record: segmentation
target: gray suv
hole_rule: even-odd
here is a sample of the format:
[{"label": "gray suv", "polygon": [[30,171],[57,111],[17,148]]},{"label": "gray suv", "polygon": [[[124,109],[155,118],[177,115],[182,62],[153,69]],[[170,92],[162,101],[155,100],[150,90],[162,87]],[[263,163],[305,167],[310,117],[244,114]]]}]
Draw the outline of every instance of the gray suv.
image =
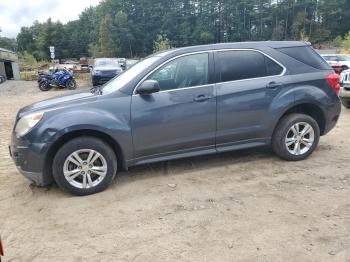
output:
[{"label": "gray suv", "polygon": [[170,50],[149,56],[103,86],[39,102],[21,109],[18,113],[12,137],[10,152],[17,167],[22,174],[40,186],[47,185],[54,181],[63,189],[75,195],[86,195],[105,190],[118,172],[134,165],[260,146],[270,145],[280,158],[295,161],[305,159],[313,152],[319,141],[319,137],[326,134],[336,125],[341,107],[337,93],[339,89],[339,78],[325,60],[320,57],[310,45],[300,42],[276,42],[229,43],[188,47]]}]

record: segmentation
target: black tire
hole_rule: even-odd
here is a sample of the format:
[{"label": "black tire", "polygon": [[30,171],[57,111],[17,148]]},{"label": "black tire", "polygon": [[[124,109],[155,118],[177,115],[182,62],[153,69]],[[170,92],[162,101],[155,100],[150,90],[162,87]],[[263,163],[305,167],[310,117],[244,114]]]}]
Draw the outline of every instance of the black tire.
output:
[{"label": "black tire", "polygon": [[[88,195],[100,192],[106,189],[115,177],[117,170],[117,158],[112,148],[103,141],[95,137],[83,136],[71,140],[66,143],[59,149],[54,158],[53,163],[53,175],[54,179],[58,186],[67,192],[79,196]],[[106,161],[107,167],[107,173],[103,178],[100,183],[95,186],[88,188],[81,188],[74,186],[68,182],[64,175],[63,169],[66,159],[74,152],[78,150],[82,150],[84,149],[91,149],[98,152],[103,156]]]},{"label": "black tire", "polygon": [[350,98],[349,100],[341,99],[341,101],[344,107],[348,109],[350,109]]},{"label": "black tire", "polygon": [[47,91],[51,89],[52,88],[50,84],[46,81],[42,81],[40,82],[39,83],[39,89],[42,91]]},{"label": "black tire", "polygon": [[[297,161],[305,159],[314,151],[318,144],[320,136],[320,130],[318,124],[315,119],[310,116],[304,114],[294,113],[286,116],[282,118],[275,129],[272,139],[272,147],[275,153],[281,158],[285,160],[292,161]],[[286,139],[291,127],[298,123],[305,123],[309,124],[313,128],[314,134],[314,140],[312,145],[308,151],[302,154],[297,155],[290,153],[286,144]]]},{"label": "black tire", "polygon": [[66,83],[66,85],[67,89],[72,90],[76,89],[77,85],[75,80],[73,79],[68,79]]}]

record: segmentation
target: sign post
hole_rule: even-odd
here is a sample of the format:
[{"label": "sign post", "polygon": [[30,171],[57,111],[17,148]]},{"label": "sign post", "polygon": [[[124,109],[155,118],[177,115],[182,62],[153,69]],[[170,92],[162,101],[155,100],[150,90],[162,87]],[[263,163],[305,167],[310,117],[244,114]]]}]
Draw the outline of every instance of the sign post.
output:
[{"label": "sign post", "polygon": [[55,62],[53,61],[55,58],[55,47],[54,46],[50,46],[49,48],[50,52],[50,56],[52,60],[52,64],[53,63]]}]

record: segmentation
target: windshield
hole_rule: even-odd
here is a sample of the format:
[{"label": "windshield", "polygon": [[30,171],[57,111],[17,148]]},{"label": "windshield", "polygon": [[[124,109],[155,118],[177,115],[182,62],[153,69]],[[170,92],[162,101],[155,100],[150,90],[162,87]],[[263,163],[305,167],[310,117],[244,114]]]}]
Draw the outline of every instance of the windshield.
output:
[{"label": "windshield", "polygon": [[119,67],[119,64],[117,60],[111,59],[101,59],[103,60],[98,59],[100,60],[96,60],[94,64],[95,67]]},{"label": "windshield", "polygon": [[145,69],[147,68],[159,59],[160,57],[156,56],[152,56],[150,57],[145,59],[139,62],[127,70],[104,85],[103,90],[103,94],[107,94],[115,91],[118,90],[139,74]]}]

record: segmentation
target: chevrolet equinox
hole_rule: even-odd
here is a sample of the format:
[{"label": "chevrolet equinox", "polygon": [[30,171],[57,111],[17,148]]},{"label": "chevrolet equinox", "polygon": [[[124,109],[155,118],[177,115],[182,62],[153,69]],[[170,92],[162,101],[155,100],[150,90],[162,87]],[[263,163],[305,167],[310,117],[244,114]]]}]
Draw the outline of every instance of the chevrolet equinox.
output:
[{"label": "chevrolet equinox", "polygon": [[188,47],[170,50],[149,56],[103,86],[39,102],[20,109],[17,115],[10,147],[10,153],[17,167],[22,174],[40,186],[45,186],[54,181],[63,189],[75,195],[87,195],[102,191],[110,184],[117,172],[134,165],[267,145],[271,145],[275,153],[283,159],[293,161],[304,160],[315,150],[321,136],[327,133],[336,125],[340,112],[340,102],[337,94],[339,90],[339,77],[308,43],[290,41],[286,42],[269,41],[265,42],[228,43]]}]

